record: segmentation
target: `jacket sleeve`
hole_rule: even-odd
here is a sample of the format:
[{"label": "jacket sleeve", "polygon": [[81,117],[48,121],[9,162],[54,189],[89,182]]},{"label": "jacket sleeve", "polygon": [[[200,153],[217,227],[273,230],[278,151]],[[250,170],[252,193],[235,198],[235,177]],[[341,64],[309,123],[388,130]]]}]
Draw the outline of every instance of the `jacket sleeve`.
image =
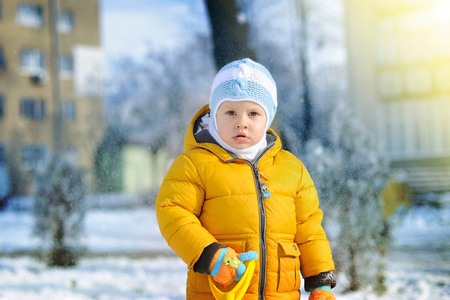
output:
[{"label": "jacket sleeve", "polygon": [[323,215],[322,211],[319,207],[319,201],[315,187],[310,175],[304,166],[302,166],[301,176],[296,201],[296,219],[297,225],[295,241],[298,245],[300,252],[300,270],[304,278],[317,275],[321,273],[334,270],[334,265],[330,246],[325,233],[321,224]]},{"label": "jacket sleeve", "polygon": [[204,190],[202,182],[197,170],[189,157],[183,154],[176,159],[171,166],[160,188],[156,201],[156,214],[161,233],[169,245],[180,258],[187,264],[189,269],[192,269],[205,247],[217,241],[202,225],[198,218],[201,212],[204,199]]}]

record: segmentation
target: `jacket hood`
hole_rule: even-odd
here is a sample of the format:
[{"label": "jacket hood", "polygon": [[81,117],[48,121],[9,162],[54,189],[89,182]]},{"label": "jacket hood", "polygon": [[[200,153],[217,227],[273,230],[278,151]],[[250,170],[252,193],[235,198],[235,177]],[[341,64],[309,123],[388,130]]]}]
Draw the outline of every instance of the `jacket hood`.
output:
[{"label": "jacket hood", "polygon": [[[210,109],[208,104],[200,109],[194,116],[191,121],[189,125],[185,136],[184,147],[184,151],[187,151],[195,149],[200,148],[204,149],[213,153],[217,156],[224,161],[228,161],[233,160],[239,158],[234,154],[229,152],[221,147],[213,138],[206,129],[203,130],[194,135],[194,131],[196,131],[199,124],[199,120],[206,114],[210,113]],[[265,155],[275,156],[277,152],[281,150],[281,143],[280,139],[276,133],[270,128],[269,128],[267,132],[267,143],[270,148]]]}]

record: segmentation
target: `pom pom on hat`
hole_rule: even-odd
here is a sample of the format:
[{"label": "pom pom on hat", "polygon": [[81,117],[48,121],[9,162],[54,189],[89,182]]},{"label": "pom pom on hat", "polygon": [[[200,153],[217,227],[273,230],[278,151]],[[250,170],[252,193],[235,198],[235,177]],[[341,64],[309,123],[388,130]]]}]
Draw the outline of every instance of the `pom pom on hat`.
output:
[{"label": "pom pom on hat", "polygon": [[269,71],[262,65],[247,58],[232,62],[224,66],[217,74],[214,79],[211,89],[211,94],[209,104],[211,115],[214,125],[217,130],[216,112],[223,101],[252,101],[262,106],[267,116],[266,130],[269,128],[275,116],[277,107],[277,94],[276,85]]}]

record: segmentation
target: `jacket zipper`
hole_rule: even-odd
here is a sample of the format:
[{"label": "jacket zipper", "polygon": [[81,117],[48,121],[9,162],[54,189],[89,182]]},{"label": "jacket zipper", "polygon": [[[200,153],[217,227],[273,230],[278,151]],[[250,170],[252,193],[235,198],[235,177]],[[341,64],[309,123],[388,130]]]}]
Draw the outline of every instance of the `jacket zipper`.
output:
[{"label": "jacket zipper", "polygon": [[260,175],[259,171],[258,166],[259,161],[262,157],[275,143],[270,143],[266,148],[255,160],[254,163],[248,160],[239,158],[234,158],[226,162],[232,162],[238,160],[242,160],[248,163],[252,169],[257,193],[260,221],[260,274],[259,291],[258,300],[264,300],[264,295],[266,275],[267,260],[266,247],[266,241],[265,237],[266,231],[266,221],[264,203],[264,199],[262,194],[260,190]]},{"label": "jacket zipper", "polygon": [[266,222],[264,202],[260,189],[260,179],[259,171],[256,167],[252,167],[254,172],[255,185],[257,190],[259,211],[260,219],[260,252],[261,256],[260,261],[260,271],[259,294],[259,299],[262,300],[264,299],[264,294],[266,274],[267,258],[265,234],[266,236]]},{"label": "jacket zipper", "polygon": [[260,189],[260,185],[261,183],[260,179],[260,175],[258,167],[259,161],[262,157],[275,143],[271,143],[256,159],[253,164],[249,160],[248,162],[252,168],[254,177],[255,185],[257,192],[260,220],[260,273],[259,292],[258,296],[259,300],[264,300],[264,295],[266,275],[267,262],[266,243],[266,220],[264,203],[264,199]]}]

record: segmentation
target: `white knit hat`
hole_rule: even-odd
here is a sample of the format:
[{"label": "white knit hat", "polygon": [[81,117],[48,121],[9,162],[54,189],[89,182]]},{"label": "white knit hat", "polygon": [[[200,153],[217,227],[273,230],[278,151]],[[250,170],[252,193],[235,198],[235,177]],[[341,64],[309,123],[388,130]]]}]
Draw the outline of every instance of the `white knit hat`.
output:
[{"label": "white knit hat", "polygon": [[244,59],[232,62],[224,66],[217,74],[214,79],[211,89],[211,94],[209,104],[211,112],[211,117],[214,125],[217,131],[216,113],[222,102],[227,101],[252,101],[262,106],[265,111],[267,118],[266,130],[269,128],[275,116],[277,107],[277,94],[276,85],[269,71],[263,66],[249,59]]}]

